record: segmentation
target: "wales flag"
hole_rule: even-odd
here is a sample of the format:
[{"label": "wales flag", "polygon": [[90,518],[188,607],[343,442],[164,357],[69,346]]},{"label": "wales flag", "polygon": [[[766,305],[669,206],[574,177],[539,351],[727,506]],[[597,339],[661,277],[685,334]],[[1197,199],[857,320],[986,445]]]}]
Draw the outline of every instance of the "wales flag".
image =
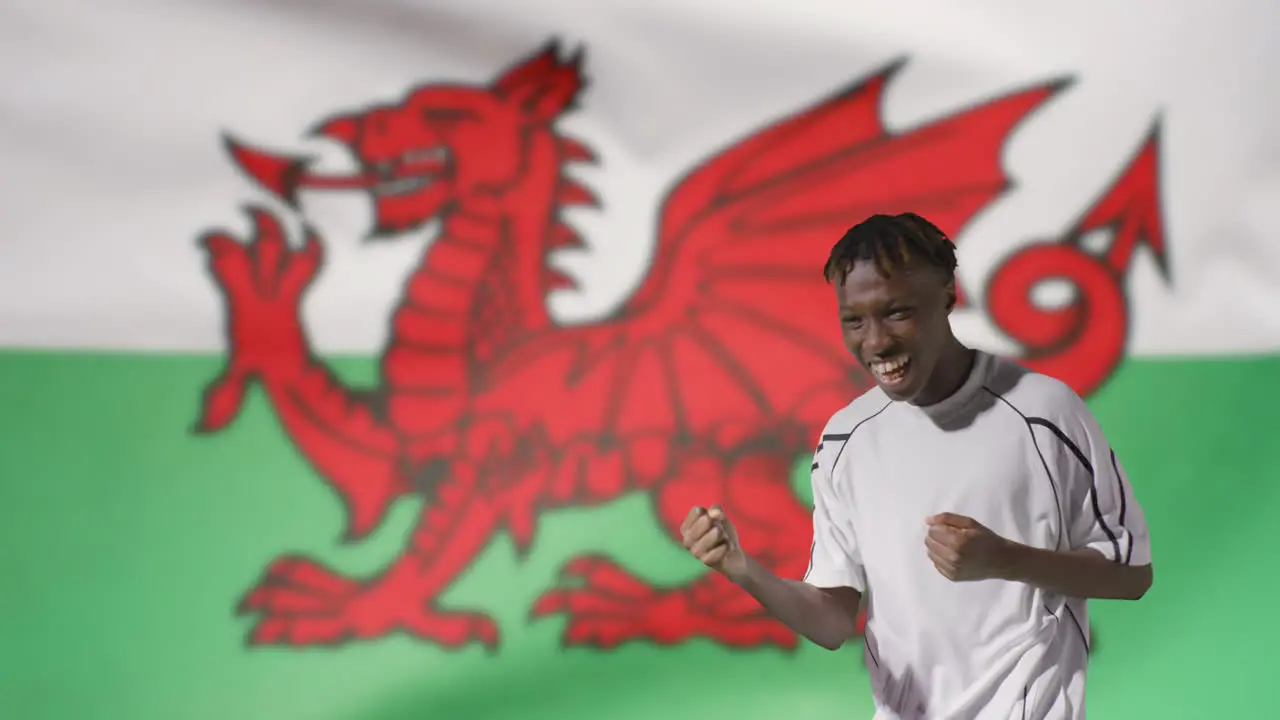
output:
[{"label": "wales flag", "polygon": [[1140,602],[1093,602],[1088,708],[1096,718],[1270,718],[1280,624],[1272,614],[1280,456],[1268,443],[1280,430],[1280,176],[1279,9],[1263,2],[1080,2],[1040,9],[1007,2],[580,2],[116,0],[110,3],[17,1],[0,10],[0,474],[3,478],[0,717],[31,720],[870,718],[874,711],[859,639],[832,654],[800,639],[680,548],[677,529],[691,505],[723,503],[752,553],[783,576],[803,575],[812,537],[807,469],[823,422],[871,383],[842,346],[833,295],[820,274],[828,250],[848,226],[874,213],[916,212],[934,221],[958,243],[960,302],[952,320],[962,340],[1064,380],[1086,397],[1123,461],[1151,528],[1156,584]]}]

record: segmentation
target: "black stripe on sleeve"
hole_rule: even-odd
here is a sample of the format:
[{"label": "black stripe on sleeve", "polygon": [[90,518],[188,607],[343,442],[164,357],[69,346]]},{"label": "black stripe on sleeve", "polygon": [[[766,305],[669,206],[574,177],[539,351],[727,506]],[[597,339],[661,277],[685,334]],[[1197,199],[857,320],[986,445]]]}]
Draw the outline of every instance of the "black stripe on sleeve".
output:
[{"label": "black stripe on sleeve", "polygon": [[[834,471],[844,450],[856,430],[869,420],[879,415],[891,405],[893,401],[889,401],[875,413],[859,422],[847,433],[830,433],[822,435],[821,441],[815,451],[814,461],[811,468],[811,473],[817,471],[820,467],[817,457],[818,452],[822,450],[825,442],[830,441],[842,443],[831,468],[833,478]],[[815,536],[811,545],[809,565],[801,581],[806,581],[813,569],[817,540],[815,527]],[[815,505],[817,500],[815,496]]]},{"label": "black stripe on sleeve", "polygon": [[824,448],[824,443],[820,441],[814,452],[813,461],[811,468],[811,475],[819,469],[820,465],[818,461],[818,457]]},{"label": "black stripe on sleeve", "polygon": [[1063,431],[1050,421],[1044,418],[1032,417],[1027,420],[1028,424],[1041,426],[1050,430],[1075,456],[1082,464],[1088,473],[1090,482],[1090,493],[1091,505],[1096,521],[1103,530],[1113,547],[1113,562],[1124,563],[1117,534],[1108,526],[1099,504],[1094,468],[1080,449]]},{"label": "black stripe on sleeve", "polygon": [[[1118,536],[1107,524],[1099,504],[1094,468],[1082,451],[1065,433],[1052,422],[1044,418],[1026,416],[1006,399],[989,388],[983,388],[1001,400],[1022,417],[1030,429],[1040,425],[1050,430],[1057,439],[1063,443],[1080,462],[1089,475],[1091,507],[1096,521],[1108,538],[1114,550],[1113,562],[1127,564],[1126,558],[1122,555]],[[1055,497],[1057,491],[1055,486]]]},{"label": "black stripe on sleeve", "polygon": [[1124,486],[1114,449],[1111,449],[1110,456],[1112,465],[1116,480],[1117,490],[1119,498],[1119,523],[1121,527],[1125,527],[1126,507],[1126,494],[1124,490]]},{"label": "black stripe on sleeve", "polygon": [[984,386],[985,390],[1004,403],[1023,419],[1026,424],[1032,443],[1040,459],[1051,487],[1053,491],[1058,512],[1059,524],[1058,545],[1060,548],[1064,537],[1069,534],[1063,512],[1063,507],[1056,482],[1052,472],[1038,444],[1034,430],[1028,418],[1005,398],[991,389]]},{"label": "black stripe on sleeve", "polygon": [[1119,516],[1118,521],[1120,528],[1126,531],[1126,550],[1123,562],[1127,565],[1131,564],[1134,539],[1132,534],[1125,525],[1125,521],[1127,509],[1127,498],[1123,480],[1114,449],[1110,450],[1110,456],[1119,496]]},{"label": "black stripe on sleeve", "polygon": [[1047,428],[1060,440],[1085,467],[1091,478],[1094,476],[1094,469],[1086,456],[1072,440],[1059,428],[1053,423],[1046,419],[1038,417],[1028,417],[1027,422],[1031,425],[1038,425]]},{"label": "black stripe on sleeve", "polygon": [[836,435],[824,436],[824,439],[830,438],[843,440],[844,442],[837,454],[835,459],[832,464],[831,471],[833,477],[841,456],[848,444],[849,439],[860,427],[872,419],[883,413],[893,402],[888,400],[884,406],[871,415],[865,418],[856,424],[849,433],[841,435]]}]

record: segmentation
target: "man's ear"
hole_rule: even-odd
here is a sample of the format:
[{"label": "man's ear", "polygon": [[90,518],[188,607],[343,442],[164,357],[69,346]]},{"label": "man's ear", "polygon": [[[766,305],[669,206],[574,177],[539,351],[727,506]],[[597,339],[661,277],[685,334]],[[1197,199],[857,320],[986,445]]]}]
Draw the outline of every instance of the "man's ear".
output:
[{"label": "man's ear", "polygon": [[946,283],[945,290],[947,298],[946,309],[949,314],[955,307],[957,302],[956,282],[953,275]]}]

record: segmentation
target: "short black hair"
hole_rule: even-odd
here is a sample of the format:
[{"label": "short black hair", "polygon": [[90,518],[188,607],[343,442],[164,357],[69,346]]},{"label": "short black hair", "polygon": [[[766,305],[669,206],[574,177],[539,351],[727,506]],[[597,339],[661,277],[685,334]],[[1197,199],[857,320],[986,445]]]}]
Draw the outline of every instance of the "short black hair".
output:
[{"label": "short black hair", "polygon": [[843,281],[856,262],[869,260],[875,262],[879,272],[886,276],[893,270],[900,268],[917,258],[953,277],[957,266],[954,243],[937,226],[915,213],[907,212],[896,215],[876,214],[850,228],[833,246],[823,271],[825,279],[829,282]]}]

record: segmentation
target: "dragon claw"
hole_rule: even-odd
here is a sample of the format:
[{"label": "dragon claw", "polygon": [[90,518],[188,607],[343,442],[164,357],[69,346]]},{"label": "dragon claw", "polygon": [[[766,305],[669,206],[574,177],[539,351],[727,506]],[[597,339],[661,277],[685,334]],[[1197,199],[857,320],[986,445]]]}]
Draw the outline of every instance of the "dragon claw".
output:
[{"label": "dragon claw", "polygon": [[796,636],[782,624],[768,616],[757,606],[745,612],[738,608],[737,598],[707,605],[694,601],[700,596],[697,584],[673,590],[659,590],[635,577],[607,558],[590,555],[571,559],[561,570],[562,583],[573,586],[554,588],[538,598],[530,610],[531,619],[563,614],[570,616],[562,636],[564,644],[610,648],[632,641],[643,640],[666,645],[678,643],[700,636],[734,647],[750,647],[768,643],[787,649],[796,647]]},{"label": "dragon claw", "polygon": [[492,619],[480,613],[439,611],[404,584],[384,579],[369,584],[347,578],[307,558],[287,555],[271,564],[259,583],[245,594],[237,608],[238,614],[255,614],[259,616],[247,639],[248,645],[329,645],[376,637],[399,630],[445,647],[459,648],[476,640],[490,651],[496,650],[499,642],[498,628]]},{"label": "dragon claw", "polygon": [[239,412],[247,391],[247,380],[243,373],[228,371],[207,386],[204,395],[201,412],[193,430],[196,434],[207,434],[220,431],[232,422]]},{"label": "dragon claw", "polygon": [[281,220],[264,206],[249,205],[243,209],[250,218],[251,230],[248,239],[243,241],[224,231],[210,231],[200,236],[199,243],[207,255],[209,273],[223,296],[227,313],[228,362],[222,374],[206,387],[200,414],[193,431],[197,433],[214,433],[229,425],[239,413],[250,381],[262,376],[278,376],[295,372],[307,359],[307,349],[298,315],[298,300],[317,272],[321,260],[320,243],[310,233],[300,249],[290,249]]}]

